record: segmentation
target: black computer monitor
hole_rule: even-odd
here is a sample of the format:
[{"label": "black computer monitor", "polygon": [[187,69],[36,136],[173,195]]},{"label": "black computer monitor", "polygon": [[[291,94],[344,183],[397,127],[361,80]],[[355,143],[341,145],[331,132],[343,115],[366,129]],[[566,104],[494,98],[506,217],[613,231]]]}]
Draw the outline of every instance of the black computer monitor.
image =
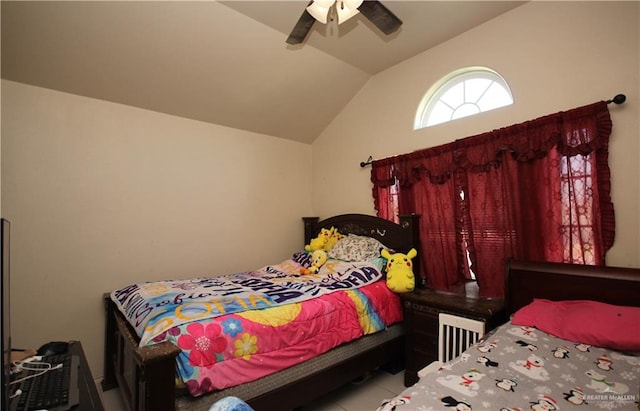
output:
[{"label": "black computer monitor", "polygon": [[11,347],[10,326],[10,309],[9,296],[10,292],[9,288],[10,272],[10,222],[2,217],[0,224],[1,236],[1,286],[2,288],[0,294],[1,323],[2,365],[2,395],[1,410],[9,410],[10,394]]}]

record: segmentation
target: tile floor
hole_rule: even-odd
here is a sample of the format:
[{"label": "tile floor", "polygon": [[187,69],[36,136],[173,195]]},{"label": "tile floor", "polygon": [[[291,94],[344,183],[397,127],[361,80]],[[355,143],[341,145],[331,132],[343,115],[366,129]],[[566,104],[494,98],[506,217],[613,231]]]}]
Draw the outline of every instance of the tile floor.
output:
[{"label": "tile floor", "polygon": [[[393,375],[384,371],[377,371],[366,381],[360,384],[350,384],[338,389],[319,400],[311,406],[304,407],[302,411],[375,411],[383,400],[395,396],[404,390],[404,373],[403,371]],[[122,411],[125,409],[116,390],[111,390],[103,393],[104,406],[107,411]]]}]

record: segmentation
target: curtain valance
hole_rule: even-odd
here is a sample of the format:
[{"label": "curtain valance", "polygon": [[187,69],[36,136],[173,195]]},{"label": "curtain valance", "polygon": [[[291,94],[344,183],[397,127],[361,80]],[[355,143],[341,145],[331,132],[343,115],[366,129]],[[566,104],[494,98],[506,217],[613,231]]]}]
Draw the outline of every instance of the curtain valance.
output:
[{"label": "curtain valance", "polygon": [[427,179],[434,184],[442,184],[453,176],[457,169],[472,172],[484,172],[499,167],[502,162],[503,156],[508,155],[521,162],[545,157],[554,147],[560,155],[571,157],[577,155],[585,155],[608,145],[608,141],[612,125],[606,102],[602,101],[568,111],[556,113],[518,124],[484,133],[439,146],[415,151],[410,153],[373,161],[371,179],[375,186],[386,187],[393,185],[397,182],[402,186],[410,186],[417,181]]}]

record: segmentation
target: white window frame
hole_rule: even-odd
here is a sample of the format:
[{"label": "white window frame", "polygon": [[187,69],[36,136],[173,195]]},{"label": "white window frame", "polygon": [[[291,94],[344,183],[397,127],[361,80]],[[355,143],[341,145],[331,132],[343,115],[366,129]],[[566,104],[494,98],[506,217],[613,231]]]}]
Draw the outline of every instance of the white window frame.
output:
[{"label": "white window frame", "polygon": [[[414,122],[414,130],[428,127],[471,115],[477,114],[513,104],[513,96],[509,87],[505,79],[498,73],[490,68],[478,66],[474,66],[456,70],[443,77],[432,86],[423,97],[418,107]],[[495,84],[502,88],[508,95],[508,99],[503,102],[484,109],[477,104],[485,94],[483,92],[477,99],[476,96],[467,96],[464,86],[465,81],[472,79],[485,79],[490,81],[486,91]],[[463,101],[454,107],[442,100],[443,96],[448,92],[457,87],[463,87]],[[434,122],[430,120],[431,114],[438,106],[443,104],[449,107],[452,111],[451,117],[447,120]],[[475,113],[466,113],[462,114],[460,110],[456,116],[456,111],[463,107],[468,108],[472,105],[476,105],[472,109]]]}]

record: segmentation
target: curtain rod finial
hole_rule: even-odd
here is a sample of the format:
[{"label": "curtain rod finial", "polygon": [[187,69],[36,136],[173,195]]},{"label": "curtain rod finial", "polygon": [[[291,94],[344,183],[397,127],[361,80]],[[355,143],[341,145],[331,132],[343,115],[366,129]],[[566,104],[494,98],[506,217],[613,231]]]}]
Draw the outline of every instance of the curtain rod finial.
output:
[{"label": "curtain rod finial", "polygon": [[363,168],[371,164],[372,162],[372,156],[369,156],[367,160],[367,161],[360,162],[360,167]]},{"label": "curtain rod finial", "polygon": [[626,100],[626,95],[622,94],[617,94],[613,99],[609,100],[606,101],[607,104],[614,103],[618,105],[624,103]]}]

